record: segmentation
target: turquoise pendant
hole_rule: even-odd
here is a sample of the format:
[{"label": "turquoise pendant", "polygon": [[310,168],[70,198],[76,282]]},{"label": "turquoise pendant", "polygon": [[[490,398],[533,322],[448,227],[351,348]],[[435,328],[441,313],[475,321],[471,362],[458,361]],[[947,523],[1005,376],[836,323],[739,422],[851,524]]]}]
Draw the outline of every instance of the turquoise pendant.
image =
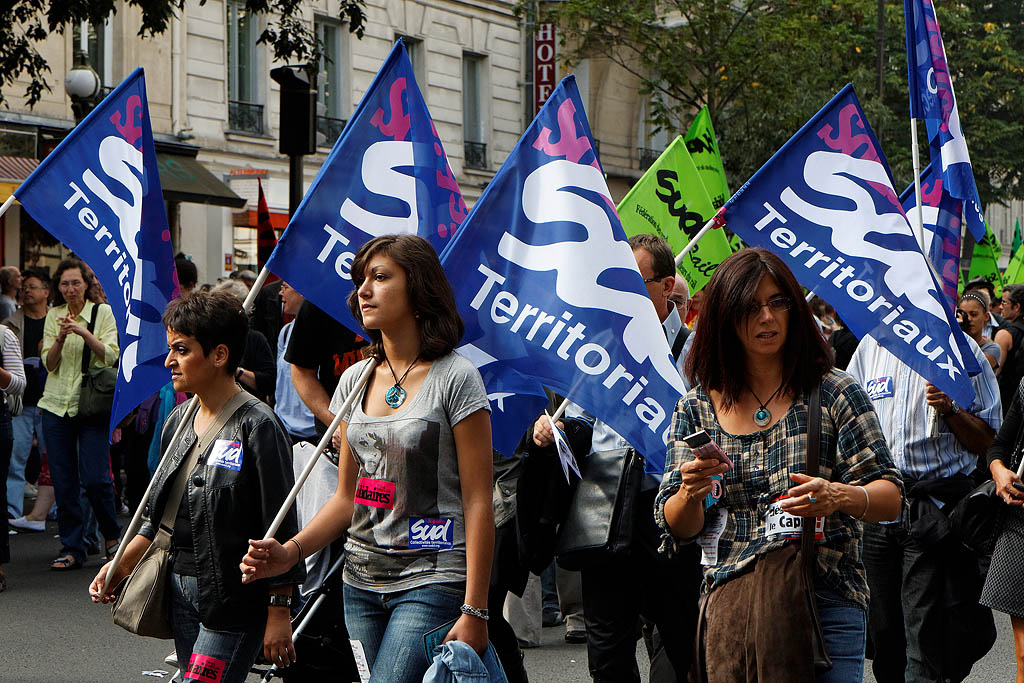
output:
[{"label": "turquoise pendant", "polygon": [[767,426],[770,422],[772,417],[771,412],[765,407],[763,406],[757,409],[753,415],[753,420],[756,425],[760,427]]},{"label": "turquoise pendant", "polygon": [[403,404],[406,397],[406,391],[400,386],[396,384],[386,391],[385,402],[392,408],[398,408]]}]

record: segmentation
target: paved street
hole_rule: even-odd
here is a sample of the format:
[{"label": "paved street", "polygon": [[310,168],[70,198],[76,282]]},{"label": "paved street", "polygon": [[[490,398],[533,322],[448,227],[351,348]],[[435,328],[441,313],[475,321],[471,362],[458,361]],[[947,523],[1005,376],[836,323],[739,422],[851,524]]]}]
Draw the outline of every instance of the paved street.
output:
[{"label": "paved street", "polygon": [[[174,648],[170,642],[132,636],[111,623],[108,608],[94,605],[88,599],[86,592],[88,583],[100,565],[98,559],[92,558],[84,570],[61,574],[46,568],[58,549],[55,523],[49,523],[46,533],[11,536],[13,562],[7,568],[10,587],[0,598],[0,683],[67,683],[154,682],[162,678],[143,675],[144,671],[166,669],[162,659]],[[567,645],[562,641],[563,628],[556,627],[543,629],[543,646],[526,651],[526,664],[532,683],[586,683],[590,680],[587,672],[585,645]],[[970,682],[1012,681],[1014,677],[1012,641],[1007,617],[996,615],[1000,633],[995,648],[976,666]],[[643,678],[646,682],[646,668],[641,666]],[[639,661],[646,659],[638,649]],[[254,674],[249,681],[259,680]],[[874,681],[869,674],[865,681]]]}]

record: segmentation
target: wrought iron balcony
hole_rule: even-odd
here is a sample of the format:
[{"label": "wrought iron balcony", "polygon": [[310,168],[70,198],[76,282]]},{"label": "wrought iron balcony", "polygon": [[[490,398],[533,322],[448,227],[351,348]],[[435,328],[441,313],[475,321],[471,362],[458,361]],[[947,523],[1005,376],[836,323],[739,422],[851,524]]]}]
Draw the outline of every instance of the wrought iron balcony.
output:
[{"label": "wrought iron balcony", "polygon": [[464,167],[485,170],[488,168],[487,163],[487,147],[486,143],[464,141]]},{"label": "wrought iron balcony", "polygon": [[263,135],[265,131],[263,113],[264,105],[239,101],[229,101],[229,130],[250,133],[257,135]]},{"label": "wrought iron balcony", "polygon": [[346,120],[324,116],[317,116],[317,132],[325,137],[325,141],[322,146],[332,147],[343,131],[347,122]]},{"label": "wrought iron balcony", "polygon": [[639,165],[641,170],[647,170],[658,158],[663,152],[663,150],[659,150],[640,147],[637,149]]}]

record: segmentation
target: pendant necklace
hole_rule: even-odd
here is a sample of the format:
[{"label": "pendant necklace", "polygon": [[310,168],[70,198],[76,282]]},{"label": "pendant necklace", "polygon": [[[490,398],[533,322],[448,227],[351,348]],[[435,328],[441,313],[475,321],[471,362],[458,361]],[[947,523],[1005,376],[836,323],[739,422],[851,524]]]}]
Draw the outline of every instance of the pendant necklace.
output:
[{"label": "pendant necklace", "polygon": [[778,388],[772,393],[767,402],[762,402],[752,389],[748,388],[751,394],[758,402],[760,406],[753,414],[753,420],[756,425],[760,427],[765,427],[771,422],[772,416],[771,412],[766,406],[771,402],[782,388],[782,383]]},{"label": "pendant necklace", "polygon": [[419,354],[410,365],[399,380],[391,364],[389,359],[385,356],[386,361],[393,377],[395,380],[395,384],[387,390],[385,397],[386,404],[392,408],[397,409],[403,404],[406,397],[406,390],[401,386],[412,367],[418,362]]}]

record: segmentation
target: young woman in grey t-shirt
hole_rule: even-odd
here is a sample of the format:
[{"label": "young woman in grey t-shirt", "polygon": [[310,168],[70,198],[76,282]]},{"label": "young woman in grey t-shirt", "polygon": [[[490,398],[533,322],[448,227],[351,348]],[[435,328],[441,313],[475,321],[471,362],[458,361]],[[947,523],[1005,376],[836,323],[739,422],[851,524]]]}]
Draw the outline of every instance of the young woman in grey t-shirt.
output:
[{"label": "young woman in grey t-shirt", "polygon": [[[487,597],[494,532],[492,504],[491,441],[488,400],[480,374],[470,362],[453,351],[464,330],[450,286],[433,249],[422,237],[399,235],[371,239],[356,255],[351,269],[355,289],[348,301],[354,316],[361,321],[371,342],[365,353],[379,362],[334,436],[340,454],[338,491],[302,531],[282,545],[275,540],[253,541],[241,564],[243,582],[282,572],[347,532],[344,597],[345,619],[350,638],[360,641],[371,669],[371,683],[419,682],[429,665],[423,646],[423,635],[454,620],[445,640],[463,640],[482,655],[487,647]],[[330,408],[337,411],[369,360],[351,366],[342,377]]]}]

